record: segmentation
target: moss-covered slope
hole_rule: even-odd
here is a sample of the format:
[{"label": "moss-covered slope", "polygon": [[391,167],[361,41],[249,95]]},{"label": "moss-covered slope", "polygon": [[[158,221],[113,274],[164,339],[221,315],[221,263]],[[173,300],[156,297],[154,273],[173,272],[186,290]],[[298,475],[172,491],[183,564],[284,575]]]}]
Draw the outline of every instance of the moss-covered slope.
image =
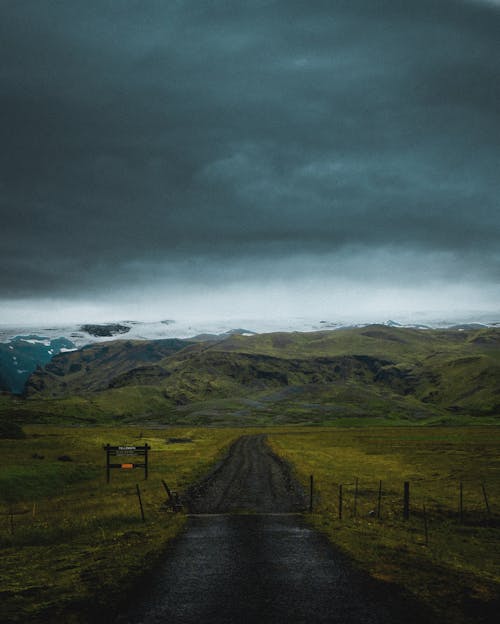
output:
[{"label": "moss-covered slope", "polygon": [[214,422],[239,419],[243,422],[287,421],[294,422],[325,422],[333,419],[372,416],[421,420],[452,415],[474,417],[500,415],[500,329],[474,330],[423,330],[377,326],[310,333],[279,333],[250,336],[235,335],[215,343],[190,343],[183,341],[117,341],[58,356],[44,369],[39,369],[30,377],[24,408],[50,409],[61,414],[84,414],[91,409],[93,417],[156,417],[165,421]]}]

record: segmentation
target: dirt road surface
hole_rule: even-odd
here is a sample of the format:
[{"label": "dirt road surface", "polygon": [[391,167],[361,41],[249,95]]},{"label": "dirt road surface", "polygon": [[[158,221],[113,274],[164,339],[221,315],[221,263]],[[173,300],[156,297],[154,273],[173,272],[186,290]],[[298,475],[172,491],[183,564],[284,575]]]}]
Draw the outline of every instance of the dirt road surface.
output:
[{"label": "dirt road surface", "polygon": [[116,620],[116,624],[327,624],[408,624],[429,621],[413,604],[357,571],[319,534],[307,526],[303,516],[295,512],[303,510],[306,502],[303,490],[293,479],[286,465],[269,450],[263,436],[245,436],[235,443],[226,459],[206,479],[191,490],[188,500],[191,512],[185,531],[173,542],[161,566],[149,577],[129,608]]},{"label": "dirt road surface", "polygon": [[226,459],[211,474],[189,491],[186,503],[192,513],[273,513],[300,512],[306,510],[306,499],[303,489],[292,477],[288,466],[266,446],[264,435],[242,436],[233,444]]}]

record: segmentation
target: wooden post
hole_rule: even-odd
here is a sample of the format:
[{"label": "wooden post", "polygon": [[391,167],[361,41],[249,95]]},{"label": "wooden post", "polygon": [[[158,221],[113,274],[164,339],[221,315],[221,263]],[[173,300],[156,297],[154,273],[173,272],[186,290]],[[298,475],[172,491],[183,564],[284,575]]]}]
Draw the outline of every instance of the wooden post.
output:
[{"label": "wooden post", "polygon": [[358,483],[358,479],[356,476],[355,481],[354,501],[353,504],[353,517],[356,517],[357,515],[357,505],[358,491],[358,487],[359,481]]},{"label": "wooden post", "polygon": [[404,498],[403,515],[403,519],[408,520],[410,516],[410,484],[407,480],[404,483]]},{"label": "wooden post", "polygon": [[150,448],[148,444],[146,443],[144,447],[145,451],[145,466],[144,464],[145,472],[145,480],[149,479],[148,478],[148,473],[149,469],[148,464],[148,451]]},{"label": "wooden post", "polygon": [[9,510],[10,512],[10,531],[13,536],[14,533],[14,513],[12,505],[11,505]]},{"label": "wooden post", "polygon": [[145,519],[143,507],[140,490],[138,483],[136,486],[136,492],[138,497],[141,515],[142,521],[145,522]]},{"label": "wooden post", "polygon": [[106,480],[108,484],[110,481],[110,445],[109,443],[105,446],[106,454]]},{"label": "wooden post", "polygon": [[36,502],[33,503],[32,513],[32,517],[34,518],[36,514]]},{"label": "wooden post", "polygon": [[428,546],[428,524],[427,520],[426,507],[424,503],[423,508],[424,530],[425,532],[425,545]]},{"label": "wooden post", "polygon": [[463,483],[461,480],[459,487],[459,514],[460,522],[462,525],[464,520],[463,507]]},{"label": "wooden post", "polygon": [[485,487],[484,483],[482,482],[481,484],[484,500],[487,513],[489,519],[491,516],[491,512],[489,504],[488,498]]},{"label": "wooden post", "polygon": [[339,505],[338,514],[339,520],[342,520],[343,502],[343,488],[342,484],[339,484]]},{"label": "wooden post", "polygon": [[313,511],[313,495],[314,479],[313,475],[310,475],[310,489],[309,508],[309,513],[312,513]]},{"label": "wooden post", "polygon": [[380,519],[381,515],[381,508],[382,488],[382,482],[380,479],[379,484],[378,496],[377,511],[377,518]]},{"label": "wooden post", "polygon": [[171,492],[168,486],[164,480],[162,479],[161,481],[163,485],[169,499],[169,501],[173,502],[173,497]]}]

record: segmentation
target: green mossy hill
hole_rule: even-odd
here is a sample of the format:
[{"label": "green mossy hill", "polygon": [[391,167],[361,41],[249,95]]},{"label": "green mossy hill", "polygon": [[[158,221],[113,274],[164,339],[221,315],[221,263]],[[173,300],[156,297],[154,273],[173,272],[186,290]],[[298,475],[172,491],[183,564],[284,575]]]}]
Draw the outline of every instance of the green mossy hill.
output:
[{"label": "green mossy hill", "polygon": [[474,417],[492,418],[500,414],[500,329],[446,330],[421,330],[374,325],[369,327],[310,333],[278,333],[249,336],[234,335],[217,342],[191,343],[184,341],[117,341],[58,356],[44,369],[37,370],[29,380],[23,409],[80,417],[90,414],[97,419],[146,417],[166,422],[215,423],[327,422],[345,418],[379,417],[427,422]]},{"label": "green mossy hill", "polygon": [[155,363],[190,345],[189,341],[174,339],[152,341],[120,340],[87,346],[80,350],[62,354],[55,357],[43,369],[39,367],[30,377],[27,383],[25,392],[27,396],[38,394],[54,396],[64,396],[70,394],[79,394],[104,390],[134,369],[155,369]]}]

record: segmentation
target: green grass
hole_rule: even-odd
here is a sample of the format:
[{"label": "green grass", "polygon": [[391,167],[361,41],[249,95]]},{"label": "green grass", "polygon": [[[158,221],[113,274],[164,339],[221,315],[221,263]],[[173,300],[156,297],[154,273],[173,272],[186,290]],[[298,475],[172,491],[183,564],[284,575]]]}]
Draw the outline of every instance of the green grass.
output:
[{"label": "green grass", "polygon": [[[1,471],[0,476],[0,544],[1,552],[0,581],[2,604],[1,622],[37,622],[58,621],[79,623],[96,620],[98,613],[112,613],[115,604],[160,557],[167,543],[183,526],[185,516],[162,510],[162,505],[167,498],[160,479],[165,480],[172,490],[180,491],[206,471],[230,442],[241,434],[241,430],[188,428],[166,429],[31,426],[25,428],[28,437],[23,440],[0,440]],[[120,445],[129,444],[142,445],[147,442],[151,447],[149,480],[143,481],[143,471],[112,471],[110,484],[106,484],[104,444]],[[142,523],[135,484],[140,486],[147,521]],[[189,443],[168,443],[170,437],[191,438]],[[62,455],[69,455],[73,461],[65,462],[57,460]]]},{"label": "green grass", "polygon": [[[305,487],[311,474],[315,476],[315,498],[311,522],[374,577],[402,587],[431,608],[439,620],[450,624],[488,622],[499,594],[500,576],[498,565],[500,554],[499,528],[500,522],[500,431],[497,427],[439,428],[380,428],[314,429],[271,435],[270,440],[274,449],[294,465]],[[404,481],[410,481],[411,515],[409,522],[402,519]],[[464,489],[464,524],[458,517],[459,489],[460,480]],[[481,484],[485,485],[493,515],[487,515]],[[339,484],[343,484],[343,519],[339,519]],[[379,484],[382,480],[381,517],[377,518]],[[423,508],[425,504],[428,524],[428,544],[425,540]],[[354,495],[356,478],[359,484],[355,515]]]}]

